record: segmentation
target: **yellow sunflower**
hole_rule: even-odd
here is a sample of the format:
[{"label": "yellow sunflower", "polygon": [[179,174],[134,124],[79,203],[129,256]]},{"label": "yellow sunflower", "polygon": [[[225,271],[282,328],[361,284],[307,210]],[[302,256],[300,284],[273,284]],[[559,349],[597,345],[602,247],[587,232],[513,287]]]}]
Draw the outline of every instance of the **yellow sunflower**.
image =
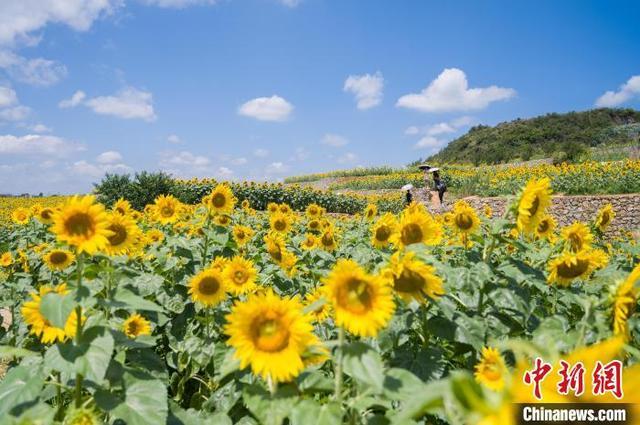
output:
[{"label": "yellow sunflower", "polygon": [[495,391],[499,391],[503,389],[505,384],[505,378],[508,374],[508,370],[500,353],[497,349],[489,347],[483,347],[482,352],[482,357],[480,361],[475,367],[475,374],[476,381],[484,385],[488,388]]},{"label": "yellow sunflower", "polygon": [[232,231],[233,237],[239,247],[245,246],[251,239],[254,235],[254,231],[250,228],[246,226],[240,225],[234,225]]},{"label": "yellow sunflower", "polygon": [[376,205],[370,203],[365,207],[363,215],[369,221],[373,221],[376,215],[377,215],[378,209]]},{"label": "yellow sunflower", "polygon": [[43,259],[47,266],[52,270],[63,270],[70,266],[74,262],[75,258],[74,254],[68,250],[58,249],[54,249],[44,254]]},{"label": "yellow sunflower", "polygon": [[331,252],[335,251],[337,248],[337,241],[335,233],[332,229],[326,229],[322,234],[319,239],[318,246],[326,251]]},{"label": "yellow sunflower", "polygon": [[415,253],[409,251],[403,257],[399,251],[393,255],[387,268],[383,271],[383,275],[390,279],[397,294],[403,299],[408,302],[414,300],[420,303],[426,303],[428,298],[435,300],[439,298],[444,294],[443,283],[442,279],[436,274],[435,268],[415,258]]},{"label": "yellow sunflower", "polygon": [[308,205],[305,211],[306,216],[311,220],[320,218],[322,215],[322,208],[318,205],[314,203]]},{"label": "yellow sunflower", "polygon": [[118,213],[122,215],[128,215],[132,209],[131,205],[128,201],[123,198],[119,198],[114,204],[112,207],[112,211]]},{"label": "yellow sunflower", "polygon": [[547,215],[541,219],[536,229],[536,236],[540,239],[545,239],[550,240],[553,236],[554,229],[556,228],[556,221],[551,215]]},{"label": "yellow sunflower", "polygon": [[219,303],[225,298],[227,289],[225,283],[222,273],[222,271],[216,268],[209,268],[202,271],[192,278],[189,283],[189,293],[194,302],[200,303],[207,307],[213,306]]},{"label": "yellow sunflower", "polygon": [[224,214],[220,214],[215,216],[214,221],[217,225],[224,227],[226,227],[231,224],[231,217],[228,215]]},{"label": "yellow sunflower", "polygon": [[330,302],[334,312],[336,324],[356,335],[364,337],[375,337],[381,329],[385,327],[391,318],[395,310],[392,288],[383,277],[366,273],[359,264],[349,259],[339,259],[327,277],[323,279],[324,286],[323,291],[325,296]]},{"label": "yellow sunflower", "polygon": [[203,202],[210,211],[216,214],[231,214],[236,203],[236,199],[230,187],[226,184],[218,184],[212,191],[212,192],[203,199]]},{"label": "yellow sunflower", "polygon": [[477,215],[475,210],[470,205],[464,201],[459,201],[454,204],[453,211],[453,216],[451,224],[454,230],[463,234],[470,234],[476,232],[480,225],[480,220]]},{"label": "yellow sunflower", "polygon": [[485,204],[483,211],[484,215],[488,218],[491,218],[493,215],[493,211],[492,207],[488,204]]},{"label": "yellow sunflower", "polygon": [[251,207],[249,200],[246,199],[241,202],[241,208],[245,210],[249,210]]},{"label": "yellow sunflower", "polygon": [[41,209],[37,213],[36,218],[43,224],[48,225],[52,223],[53,223],[54,210],[51,208],[45,207]]},{"label": "yellow sunflower", "polygon": [[146,236],[149,241],[153,243],[159,243],[163,241],[165,237],[164,233],[161,230],[154,228],[147,231]]},{"label": "yellow sunflower", "polygon": [[522,191],[517,207],[517,226],[520,231],[529,234],[534,233],[541,219],[545,216],[546,210],[551,204],[551,184],[550,179],[546,177],[538,180],[533,179],[529,181]]},{"label": "yellow sunflower", "polygon": [[226,280],[225,285],[228,291],[236,295],[251,292],[257,287],[255,280],[257,275],[257,271],[252,261],[239,256],[234,256],[226,265],[223,272],[223,276]]},{"label": "yellow sunflower", "polygon": [[322,225],[319,219],[312,219],[307,222],[307,227],[308,231],[313,232],[318,232],[322,229]]},{"label": "yellow sunflower", "polygon": [[278,210],[279,212],[279,206],[277,203],[271,202],[267,204],[267,211],[271,214],[276,213]]},{"label": "yellow sunflower", "polygon": [[629,334],[628,321],[629,317],[633,314],[637,305],[638,291],[636,284],[640,279],[640,265],[637,265],[624,282],[622,282],[617,286],[614,297],[613,310],[613,328],[614,334],[619,334],[624,335],[628,338]]},{"label": "yellow sunflower", "polygon": [[307,233],[304,240],[302,241],[300,246],[304,250],[311,250],[317,248],[319,243],[319,238],[315,235],[311,233]]},{"label": "yellow sunflower", "polygon": [[142,335],[151,335],[151,326],[149,321],[139,314],[131,314],[131,316],[125,320],[122,326],[122,329],[126,336],[130,338],[135,338]]},{"label": "yellow sunflower", "polygon": [[283,203],[278,206],[279,211],[283,214],[287,215],[292,214],[293,211],[289,205],[285,203]]},{"label": "yellow sunflower", "polygon": [[288,234],[292,227],[292,219],[290,215],[279,212],[270,215],[269,222],[270,220],[270,227],[272,231],[277,232],[284,235]]},{"label": "yellow sunflower", "polygon": [[266,249],[272,260],[288,273],[290,277],[295,271],[295,266],[297,262],[297,258],[294,254],[287,250],[283,236],[275,232],[269,232],[264,238]]},{"label": "yellow sunflower", "polygon": [[442,228],[421,204],[413,203],[404,210],[400,218],[399,224],[396,229],[396,232],[392,235],[390,240],[396,247],[401,248],[418,243],[423,243],[429,245],[436,245],[440,243],[442,239]]},{"label": "yellow sunflower", "polygon": [[4,252],[0,257],[0,266],[4,267],[8,267],[12,265],[13,263],[13,257],[11,253],[12,252]]},{"label": "yellow sunflower", "polygon": [[81,407],[81,408],[74,407],[70,407],[66,413],[64,418],[63,425],[102,425],[103,423],[99,416],[93,409]]},{"label": "yellow sunflower", "polygon": [[608,257],[603,251],[595,249],[583,250],[576,253],[565,251],[556,258],[551,260],[548,265],[549,275],[547,281],[550,283],[556,283],[562,286],[568,286],[576,279],[586,280],[597,269],[604,267],[608,261]]},{"label": "yellow sunflower", "polygon": [[562,229],[561,233],[561,237],[565,242],[568,249],[574,252],[577,252],[590,247],[593,240],[593,236],[590,231],[588,226],[580,222],[576,222]]},{"label": "yellow sunflower", "polygon": [[162,224],[170,224],[175,222],[179,219],[180,211],[180,201],[171,195],[161,195],[156,198],[153,206],[149,209],[152,214],[154,219]]},{"label": "yellow sunflower", "polygon": [[[310,313],[318,323],[325,321],[329,317],[331,313],[331,307],[328,301],[324,297],[321,287],[316,288],[305,296],[305,307],[306,311],[313,306],[313,308]],[[314,306],[315,302],[319,305]]]},{"label": "yellow sunflower", "polygon": [[223,272],[225,268],[230,260],[228,258],[220,256],[218,256],[214,258],[209,267],[217,270],[221,272]]},{"label": "yellow sunflower", "polygon": [[598,212],[595,221],[594,225],[599,231],[604,232],[613,220],[615,217],[615,213],[612,205],[609,203],[601,208]]},{"label": "yellow sunflower", "polygon": [[389,240],[396,230],[398,223],[396,217],[390,213],[386,213],[377,220],[371,229],[371,242],[374,247],[379,248],[384,248],[389,245]]},{"label": "yellow sunflower", "polygon": [[131,217],[127,215],[122,215],[118,213],[113,213],[108,216],[108,230],[111,231],[111,236],[108,237],[108,243],[105,248],[106,252],[111,255],[119,255],[126,254],[136,242],[140,235],[140,230],[137,225]]},{"label": "yellow sunflower", "polygon": [[312,332],[311,316],[303,314],[301,302],[296,298],[279,298],[270,289],[262,293],[253,294],[244,302],[236,302],[231,311],[226,317],[228,323],[225,328],[225,333],[230,337],[227,344],[235,349],[234,357],[239,360],[241,368],[251,367],[252,373],[272,382],[287,382],[298,376],[305,366],[305,355],[313,348],[321,345],[319,340]]},{"label": "yellow sunflower", "polygon": [[86,196],[82,197],[74,196],[58,211],[54,215],[54,222],[50,229],[57,237],[58,241],[66,243],[75,247],[78,253],[85,252],[92,254],[106,247],[109,242],[108,239],[113,233],[108,229],[109,223],[108,217],[103,205],[95,203],[95,196]]},{"label": "yellow sunflower", "polygon": [[13,221],[17,224],[23,225],[28,223],[31,217],[30,211],[29,210],[25,208],[20,207],[13,210],[13,211],[11,215]]},{"label": "yellow sunflower", "polygon": [[30,292],[30,300],[24,303],[21,309],[21,313],[30,329],[30,333],[40,338],[41,342],[45,344],[54,343],[57,341],[63,342],[66,338],[74,338],[77,328],[77,313],[74,309],[67,319],[64,328],[57,328],[50,323],[41,312],[40,308],[42,297],[49,293],[56,293],[61,295],[65,295],[69,292],[66,287],[66,284],[61,284],[54,287],[44,285],[39,288],[39,292]]}]

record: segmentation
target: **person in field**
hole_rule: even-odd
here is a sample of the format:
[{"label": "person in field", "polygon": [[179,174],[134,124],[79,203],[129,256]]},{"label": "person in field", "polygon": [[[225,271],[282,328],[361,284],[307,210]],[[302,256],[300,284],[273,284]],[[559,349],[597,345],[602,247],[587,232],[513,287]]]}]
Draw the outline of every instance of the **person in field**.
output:
[{"label": "person in field", "polygon": [[441,178],[439,174],[439,168],[433,167],[428,170],[433,176],[434,190],[438,192],[439,201],[442,206],[444,202],[444,194],[447,190],[446,184]]}]

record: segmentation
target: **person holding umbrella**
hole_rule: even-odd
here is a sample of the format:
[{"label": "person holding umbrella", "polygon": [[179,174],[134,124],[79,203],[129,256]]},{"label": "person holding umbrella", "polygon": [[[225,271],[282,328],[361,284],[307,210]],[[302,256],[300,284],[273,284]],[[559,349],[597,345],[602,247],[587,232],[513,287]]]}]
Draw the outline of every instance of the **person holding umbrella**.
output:
[{"label": "person holding umbrella", "polygon": [[432,167],[428,169],[428,173],[432,173],[433,177],[435,191],[437,191],[441,207],[443,205],[444,195],[447,189],[445,182],[440,178],[439,173],[439,167]]},{"label": "person holding umbrella", "polygon": [[411,204],[413,200],[413,195],[412,197],[411,190],[412,190],[414,186],[411,184],[405,184],[401,189],[401,190],[406,192],[405,196],[406,204],[407,206]]}]

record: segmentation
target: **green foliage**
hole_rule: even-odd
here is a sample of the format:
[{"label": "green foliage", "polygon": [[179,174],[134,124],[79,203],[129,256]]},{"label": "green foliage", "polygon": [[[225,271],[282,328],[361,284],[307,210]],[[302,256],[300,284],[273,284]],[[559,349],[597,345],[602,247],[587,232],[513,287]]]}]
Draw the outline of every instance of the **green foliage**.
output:
[{"label": "green foliage", "polygon": [[615,109],[603,108],[580,112],[573,112],[562,114],[554,113],[529,119],[520,119],[499,124],[494,127],[484,126],[476,126],[470,129],[468,133],[452,141],[441,151],[427,160],[445,163],[493,164],[535,158],[552,157],[556,152],[564,151],[570,161],[580,158],[588,148],[606,144],[611,145],[628,143],[637,139],[640,122],[640,112],[630,109]]},{"label": "green foliage", "polygon": [[315,181],[326,178],[348,177],[352,177],[376,175],[384,175],[402,172],[414,172],[418,170],[415,163],[406,168],[395,168],[386,166],[370,167],[358,167],[346,170],[337,170],[329,172],[288,177],[284,179],[284,183],[298,183]]},{"label": "green foliage", "polygon": [[94,190],[100,202],[108,206],[112,205],[116,201],[120,198],[128,200],[134,208],[139,210],[143,209],[145,205],[152,203],[157,196],[172,194],[175,190],[175,183],[172,177],[166,173],[162,172],[148,172],[145,171],[135,174],[134,178],[128,175],[106,174],[100,183],[96,184]]}]

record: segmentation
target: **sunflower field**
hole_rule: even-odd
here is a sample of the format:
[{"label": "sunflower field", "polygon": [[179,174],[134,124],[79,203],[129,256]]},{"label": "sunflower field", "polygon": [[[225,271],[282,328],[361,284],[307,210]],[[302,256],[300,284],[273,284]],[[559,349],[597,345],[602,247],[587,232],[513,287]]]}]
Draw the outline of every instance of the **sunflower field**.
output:
[{"label": "sunflower field", "polygon": [[[161,195],[139,212],[122,198],[107,209],[92,196],[72,197],[54,206],[37,205],[12,211],[12,223],[0,230],[0,306],[6,314],[0,329],[0,358],[8,368],[0,381],[0,423],[5,424],[305,424],[513,424],[517,402],[640,402],[640,319],[636,311],[640,281],[640,249],[634,240],[604,240],[601,233],[615,218],[615,211],[607,205],[589,222],[559,228],[547,213],[552,190],[549,178],[528,180],[502,218],[488,219],[489,211],[476,211],[461,200],[446,214],[434,215],[415,202],[398,213],[382,212],[373,202],[356,216],[330,216],[322,205],[311,203],[300,213],[287,203],[268,202],[263,212],[249,198],[239,199],[228,184],[214,184],[196,205],[184,204],[172,195]],[[559,369],[562,364],[581,361],[590,373],[602,362],[620,360],[624,394],[599,390],[589,382],[585,392],[557,392],[554,378],[543,381],[538,396],[524,378],[539,356]]]}]

